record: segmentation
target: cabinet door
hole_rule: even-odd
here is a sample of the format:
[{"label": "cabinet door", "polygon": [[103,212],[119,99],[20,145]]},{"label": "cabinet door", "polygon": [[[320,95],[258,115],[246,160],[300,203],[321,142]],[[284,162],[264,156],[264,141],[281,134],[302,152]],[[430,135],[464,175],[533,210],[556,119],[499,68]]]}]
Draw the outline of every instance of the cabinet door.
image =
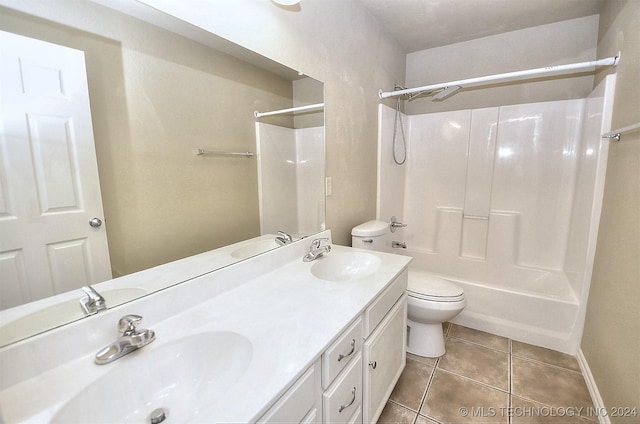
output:
[{"label": "cabinet door", "polygon": [[377,421],[406,363],[406,295],[403,295],[373,332],[364,344],[363,355],[365,370],[363,376],[364,395],[363,404],[363,422],[368,423]]},{"label": "cabinet door", "polygon": [[270,423],[277,424],[287,423],[294,424],[300,423],[309,424],[316,424],[321,422],[321,414],[319,407],[321,402],[320,393],[320,365],[319,362],[309,368],[277,402],[273,407],[258,420],[258,423],[262,423],[266,424]]}]

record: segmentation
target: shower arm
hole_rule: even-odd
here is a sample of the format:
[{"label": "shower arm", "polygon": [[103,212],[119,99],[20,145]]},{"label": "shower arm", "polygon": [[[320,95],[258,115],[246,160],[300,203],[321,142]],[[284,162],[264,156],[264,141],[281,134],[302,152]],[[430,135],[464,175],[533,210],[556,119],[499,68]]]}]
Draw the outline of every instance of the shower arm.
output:
[{"label": "shower arm", "polygon": [[621,55],[620,51],[616,56],[593,61],[547,67],[492,75],[472,78],[430,85],[387,92],[379,91],[379,99],[382,99],[422,92],[432,91],[449,87],[458,86],[462,88],[477,86],[489,83],[504,82],[537,78],[543,76],[552,76],[573,73],[590,70],[595,67],[602,66],[617,66]]}]

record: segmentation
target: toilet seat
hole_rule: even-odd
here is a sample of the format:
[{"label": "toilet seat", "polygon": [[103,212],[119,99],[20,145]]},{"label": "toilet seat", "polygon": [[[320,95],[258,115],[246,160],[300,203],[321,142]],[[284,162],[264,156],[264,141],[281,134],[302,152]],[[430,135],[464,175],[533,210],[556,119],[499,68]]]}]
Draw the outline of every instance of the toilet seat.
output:
[{"label": "toilet seat", "polygon": [[445,279],[429,275],[422,274],[419,278],[409,278],[408,282],[407,293],[410,297],[436,302],[458,302],[464,299],[464,292],[462,288]]}]

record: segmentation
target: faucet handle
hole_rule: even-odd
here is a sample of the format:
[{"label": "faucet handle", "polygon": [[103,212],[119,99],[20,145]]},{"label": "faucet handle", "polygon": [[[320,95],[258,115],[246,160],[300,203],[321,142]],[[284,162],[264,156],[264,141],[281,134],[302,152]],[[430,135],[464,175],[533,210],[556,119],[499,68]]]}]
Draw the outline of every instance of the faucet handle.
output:
[{"label": "faucet handle", "polygon": [[323,241],[329,241],[329,238],[324,237],[322,238],[318,238],[313,240],[311,244],[311,247],[314,249],[319,249]]},{"label": "faucet handle", "polygon": [[287,233],[284,231],[279,230],[277,233],[279,236],[283,237],[283,239],[290,241],[292,241],[292,236]]},{"label": "faucet handle", "polygon": [[136,332],[136,328],[138,324],[142,321],[143,317],[138,315],[131,314],[121,317],[118,323],[118,330],[122,335],[132,334]]}]

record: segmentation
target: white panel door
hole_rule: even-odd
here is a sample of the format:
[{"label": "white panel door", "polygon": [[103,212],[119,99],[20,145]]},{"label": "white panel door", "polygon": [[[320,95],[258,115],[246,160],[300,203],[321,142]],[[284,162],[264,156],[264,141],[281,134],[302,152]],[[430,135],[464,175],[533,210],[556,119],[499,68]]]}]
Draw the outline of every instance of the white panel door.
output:
[{"label": "white panel door", "polygon": [[88,222],[95,217],[104,221],[91,119],[87,80],[83,52],[60,46],[0,31],[0,310],[109,279],[111,275],[105,225],[93,227]]}]

